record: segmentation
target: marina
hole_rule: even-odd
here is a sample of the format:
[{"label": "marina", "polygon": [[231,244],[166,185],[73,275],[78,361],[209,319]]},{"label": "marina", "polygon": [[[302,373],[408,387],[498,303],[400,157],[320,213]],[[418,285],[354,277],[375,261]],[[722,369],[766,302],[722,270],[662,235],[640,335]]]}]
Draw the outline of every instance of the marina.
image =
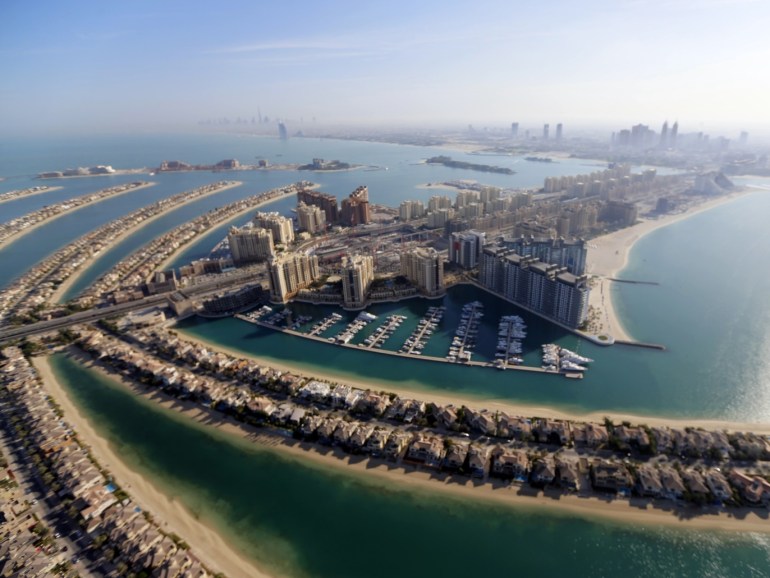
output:
[{"label": "marina", "polygon": [[[409,357],[427,361],[467,365],[475,367],[502,368],[534,373],[560,375],[573,379],[582,377],[582,373],[555,365],[539,366],[524,365],[522,359],[513,355],[508,356],[509,365],[501,367],[501,358],[485,360],[471,358],[479,334],[483,306],[478,300],[465,305],[450,348],[450,354],[443,358],[423,353],[428,341],[438,329],[445,311],[443,306],[430,306],[424,317],[420,318],[410,335],[398,350],[386,349],[386,343],[407,320],[405,315],[389,315],[383,323],[362,340],[358,335],[378,317],[368,312],[360,312],[353,320],[346,323],[332,335],[323,335],[334,331],[344,320],[343,314],[333,312],[304,332],[300,327],[313,321],[310,316],[301,316],[292,324],[289,309],[276,312],[268,305],[252,312],[235,314],[234,318],[265,328],[330,345],[359,351],[363,349],[374,353],[402,357]],[[510,324],[510,347],[515,347],[520,338],[514,336],[523,334],[523,322]],[[510,323],[504,319],[501,323]]]}]

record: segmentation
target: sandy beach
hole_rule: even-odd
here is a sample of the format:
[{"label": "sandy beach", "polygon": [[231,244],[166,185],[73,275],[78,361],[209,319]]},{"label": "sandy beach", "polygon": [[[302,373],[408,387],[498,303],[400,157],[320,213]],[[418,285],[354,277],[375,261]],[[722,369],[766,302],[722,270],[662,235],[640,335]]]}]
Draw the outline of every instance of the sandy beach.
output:
[{"label": "sandy beach", "polygon": [[21,196],[9,198],[4,196],[9,193],[4,193],[0,194],[0,204],[18,200],[46,193],[50,193],[59,190],[63,188],[62,186],[52,186],[54,187],[49,187],[43,190],[29,192]]},{"label": "sandy beach", "polygon": [[[178,411],[203,427],[213,427],[220,431],[245,439],[324,469],[334,469],[362,476],[371,483],[380,484],[392,489],[394,481],[413,491],[421,491],[434,495],[438,492],[462,500],[479,499],[517,508],[542,508],[550,513],[604,518],[626,524],[657,526],[663,525],[691,529],[714,529],[747,532],[770,532],[767,509],[746,509],[697,511],[662,501],[654,503],[647,499],[614,500],[593,496],[567,495],[551,491],[543,493],[527,486],[497,482],[482,484],[478,481],[445,473],[395,465],[383,460],[348,455],[339,450],[299,441],[241,424],[214,411],[169,397],[153,389],[149,390],[90,362],[90,366],[137,394],[152,400],[167,409]],[[175,507],[169,508],[166,501],[161,501],[156,515],[165,520],[166,513],[176,516],[185,510]],[[57,383],[52,390],[57,399],[63,394]],[[55,381],[49,370],[45,377],[46,381]],[[191,538],[189,541],[195,551],[200,551]],[[65,413],[75,412],[74,408],[65,407]],[[90,436],[96,435],[92,430],[86,439],[91,444]],[[105,459],[105,465],[114,466],[109,460]],[[73,424],[79,432],[80,424]],[[108,457],[117,460],[117,455]]]},{"label": "sandy beach", "polygon": [[676,419],[607,412],[598,412],[581,414],[566,412],[546,407],[512,403],[507,400],[492,400],[454,394],[444,394],[436,392],[411,389],[392,382],[373,380],[355,380],[329,372],[313,370],[309,371],[284,363],[252,354],[248,354],[195,336],[175,327],[181,339],[199,344],[211,350],[225,352],[237,358],[250,358],[264,365],[282,371],[335,383],[343,383],[363,389],[375,388],[397,393],[401,398],[416,399],[441,405],[456,405],[465,404],[474,408],[502,411],[512,415],[531,417],[543,417],[576,421],[602,423],[605,417],[609,417],[617,423],[628,421],[634,424],[646,424],[650,426],[665,426],[678,428],[691,427],[701,427],[708,430],[747,431],[763,434],[770,434],[770,424],[761,424],[725,421],[720,420]]},{"label": "sandy beach", "polygon": [[596,284],[592,286],[589,304],[601,312],[602,317],[600,321],[601,329],[595,333],[607,333],[617,340],[633,340],[633,337],[628,334],[618,316],[611,297],[610,287],[612,282],[608,279],[615,277],[626,267],[631,249],[641,238],[658,229],[683,220],[700,213],[732,201],[751,191],[741,190],[730,194],[711,199],[690,208],[684,212],[666,215],[656,219],[645,220],[633,226],[590,240],[587,261],[589,275],[595,276]]},{"label": "sandy beach", "polygon": [[[101,466],[112,474],[119,485],[124,488],[141,508],[151,513],[162,529],[180,535],[191,547],[192,553],[214,572],[222,571],[230,578],[265,578],[269,575],[260,570],[234,550],[213,530],[192,516],[182,504],[157,489],[139,474],[127,467],[115,453],[106,440],[98,435],[87,420],[78,410],[56,379],[46,356],[33,358],[33,364],[40,373],[45,387],[61,406],[66,419],[78,434],[82,442],[89,446]],[[110,375],[114,382],[117,376]]]},{"label": "sandy beach", "polygon": [[66,215],[86,207],[94,205],[106,200],[114,198],[146,188],[157,184],[153,182],[148,182],[136,187],[130,188],[120,192],[103,197],[93,201],[86,202],[70,210],[65,210],[50,217],[45,218],[26,228],[21,230],[0,242],[0,249],[10,244],[15,242],[26,235],[34,231],[43,225],[47,225]]},{"label": "sandy beach", "polygon": [[182,207],[187,204],[207,197],[242,185],[243,181],[235,181],[231,184],[208,192],[192,199],[188,199],[165,210],[122,231],[121,234],[113,238],[110,244],[106,247],[97,255],[92,255],[88,263],[86,263],[64,281],[51,296],[50,302],[54,304],[59,304],[62,297],[77,280],[87,271],[90,266],[98,257],[111,249],[122,240],[172,211]]}]

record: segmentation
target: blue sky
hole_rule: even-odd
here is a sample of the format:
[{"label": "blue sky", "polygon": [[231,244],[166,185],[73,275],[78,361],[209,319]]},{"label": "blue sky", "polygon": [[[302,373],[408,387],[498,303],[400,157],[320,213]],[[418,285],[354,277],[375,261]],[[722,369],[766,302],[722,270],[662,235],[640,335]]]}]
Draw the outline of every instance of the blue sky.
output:
[{"label": "blue sky", "polygon": [[513,121],[585,124],[645,122],[657,126],[668,118],[697,131],[723,127],[750,129],[770,123],[766,102],[770,93],[768,24],[770,3],[765,0],[683,0],[403,2],[220,1],[105,1],[4,0],[0,5],[0,130],[111,130],[192,127],[200,119],[257,115],[257,107],[272,117],[325,123],[472,124],[504,125]]}]

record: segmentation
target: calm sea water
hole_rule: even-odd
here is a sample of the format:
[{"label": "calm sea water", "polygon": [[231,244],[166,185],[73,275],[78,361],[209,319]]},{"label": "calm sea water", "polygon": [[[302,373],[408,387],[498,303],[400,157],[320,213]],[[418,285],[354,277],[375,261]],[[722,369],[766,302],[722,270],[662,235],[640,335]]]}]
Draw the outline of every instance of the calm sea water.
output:
[{"label": "calm sea water", "polygon": [[[595,576],[770,576],[770,545],[766,536],[635,528],[426,495],[333,471],[321,470],[202,429],[148,405],[64,358],[54,358],[55,370],[84,412],[128,464],[221,531],[243,551],[276,572],[296,576],[358,576],[496,574]],[[557,341],[597,360],[583,381],[400,360],[293,339],[232,320],[185,324],[185,330],[237,348],[296,364],[310,372],[318,367],[351,378],[367,377],[396,385],[558,406],[579,411],[620,410],[643,414],[715,417],[768,422],[770,413],[767,390],[770,383],[767,293],[770,274],[767,233],[760,222],[770,207],[770,199],[761,192],[651,234],[636,246],[624,277],[657,280],[661,286],[616,286],[614,298],[634,336],[668,345],[667,353],[592,346],[528,316],[528,364],[541,341]],[[139,233],[104,256],[91,275],[168,227],[216,205],[301,178],[311,178],[336,195],[344,195],[360,184],[368,184],[374,201],[395,204],[406,198],[426,198],[436,193],[413,188],[420,183],[466,177],[503,186],[535,186],[548,174],[577,174],[597,168],[581,160],[549,165],[491,156],[480,161],[513,166],[520,173],[509,177],[422,166],[415,163],[442,150],[351,142],[292,139],[286,143],[264,138],[192,135],[164,137],[138,136],[0,143],[0,192],[39,184],[29,176],[41,171],[100,164],[124,168],[155,165],[164,158],[207,163],[234,156],[244,162],[260,156],[275,162],[305,162],[314,156],[389,167],[378,171],[328,174],[237,173],[227,177],[246,181],[245,185],[168,215],[162,225]],[[0,283],[7,282],[62,244],[130,209],[222,177],[205,173],[153,176],[158,185],[129,197],[110,200],[77,213],[0,252]],[[65,190],[0,205],[0,220],[4,221],[44,205],[122,181],[120,177],[60,181]],[[494,328],[497,316],[516,310],[491,297],[460,286],[445,299],[457,305],[478,298],[486,303],[486,322]],[[397,311],[418,317],[429,303],[412,301],[374,309],[379,315]],[[204,254],[222,236],[223,228],[190,247],[188,255]],[[444,331],[452,331],[450,314]]]},{"label": "calm sea water", "polygon": [[767,576],[770,565],[770,538],[762,535],[644,528],[551,514],[528,508],[513,508],[411,491],[389,482],[385,484],[301,463],[219,433],[208,431],[175,414],[170,414],[114,385],[109,380],[59,355],[52,360],[56,373],[83,412],[127,464],[143,474],[172,498],[181,501],[195,516],[217,528],[234,546],[273,572],[288,576],[373,577],[442,575],[449,576],[477,575],[679,577]]}]

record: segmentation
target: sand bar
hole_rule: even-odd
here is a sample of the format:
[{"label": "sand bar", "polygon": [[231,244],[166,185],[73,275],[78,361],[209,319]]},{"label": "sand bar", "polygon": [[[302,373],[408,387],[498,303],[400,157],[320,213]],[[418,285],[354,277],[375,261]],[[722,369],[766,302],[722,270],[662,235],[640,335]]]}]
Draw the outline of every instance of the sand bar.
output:
[{"label": "sand bar", "polygon": [[590,304],[602,312],[601,323],[604,329],[600,332],[608,333],[617,340],[633,340],[621,323],[611,297],[610,287],[612,283],[609,279],[617,276],[627,265],[630,252],[635,243],[653,231],[732,201],[750,192],[744,189],[700,203],[683,212],[661,216],[657,219],[645,220],[635,225],[590,240],[587,261],[589,274],[596,276],[597,283],[591,289]]},{"label": "sand bar", "polygon": [[[48,358],[36,357],[31,361],[42,377],[45,387],[61,406],[67,420],[77,433],[81,441],[90,447],[100,465],[111,473],[117,481],[142,509],[149,512],[164,531],[174,532],[185,540],[191,547],[193,554],[212,570],[224,572],[230,578],[265,578],[270,575],[260,570],[230,547],[219,534],[189,513],[180,502],[160,491],[140,475],[124,464],[105,439],[96,432],[86,418],[82,415],[54,376]],[[100,370],[114,381],[118,381],[117,376]],[[125,385],[131,384],[126,380],[122,380]],[[78,357],[83,362],[86,357]]]},{"label": "sand bar", "polygon": [[[118,236],[113,238],[112,242],[107,246],[97,255],[92,255],[89,261],[94,262],[98,256],[107,252],[124,239],[160,218],[165,216],[176,209],[214,194],[222,192],[242,185],[242,181],[233,181],[231,184],[215,189],[193,198],[184,200],[149,218],[136,223],[131,227],[126,229]],[[65,280],[56,290],[50,298],[50,302],[54,304],[59,304],[62,297],[69,289],[82,275],[86,273],[92,263],[90,263],[85,266],[82,266]]]},{"label": "sand bar", "polygon": [[[215,411],[167,396],[155,389],[148,389],[108,370],[99,364],[88,361],[87,365],[126,387],[165,408],[177,411],[205,427],[213,427],[220,431],[246,439],[319,467],[360,475],[370,482],[393,489],[393,482],[407,485],[412,490],[452,496],[462,500],[473,498],[517,508],[545,508],[549,513],[607,519],[627,524],[658,526],[663,525],[689,529],[714,529],[745,532],[770,532],[767,509],[736,508],[727,510],[711,509],[693,509],[664,501],[655,502],[645,499],[609,499],[605,497],[569,495],[558,492],[538,492],[526,485],[518,485],[495,481],[486,483],[464,477],[400,465],[383,460],[349,455],[339,450],[300,441],[239,423]],[[163,510],[157,510],[160,517],[164,515]]]}]

